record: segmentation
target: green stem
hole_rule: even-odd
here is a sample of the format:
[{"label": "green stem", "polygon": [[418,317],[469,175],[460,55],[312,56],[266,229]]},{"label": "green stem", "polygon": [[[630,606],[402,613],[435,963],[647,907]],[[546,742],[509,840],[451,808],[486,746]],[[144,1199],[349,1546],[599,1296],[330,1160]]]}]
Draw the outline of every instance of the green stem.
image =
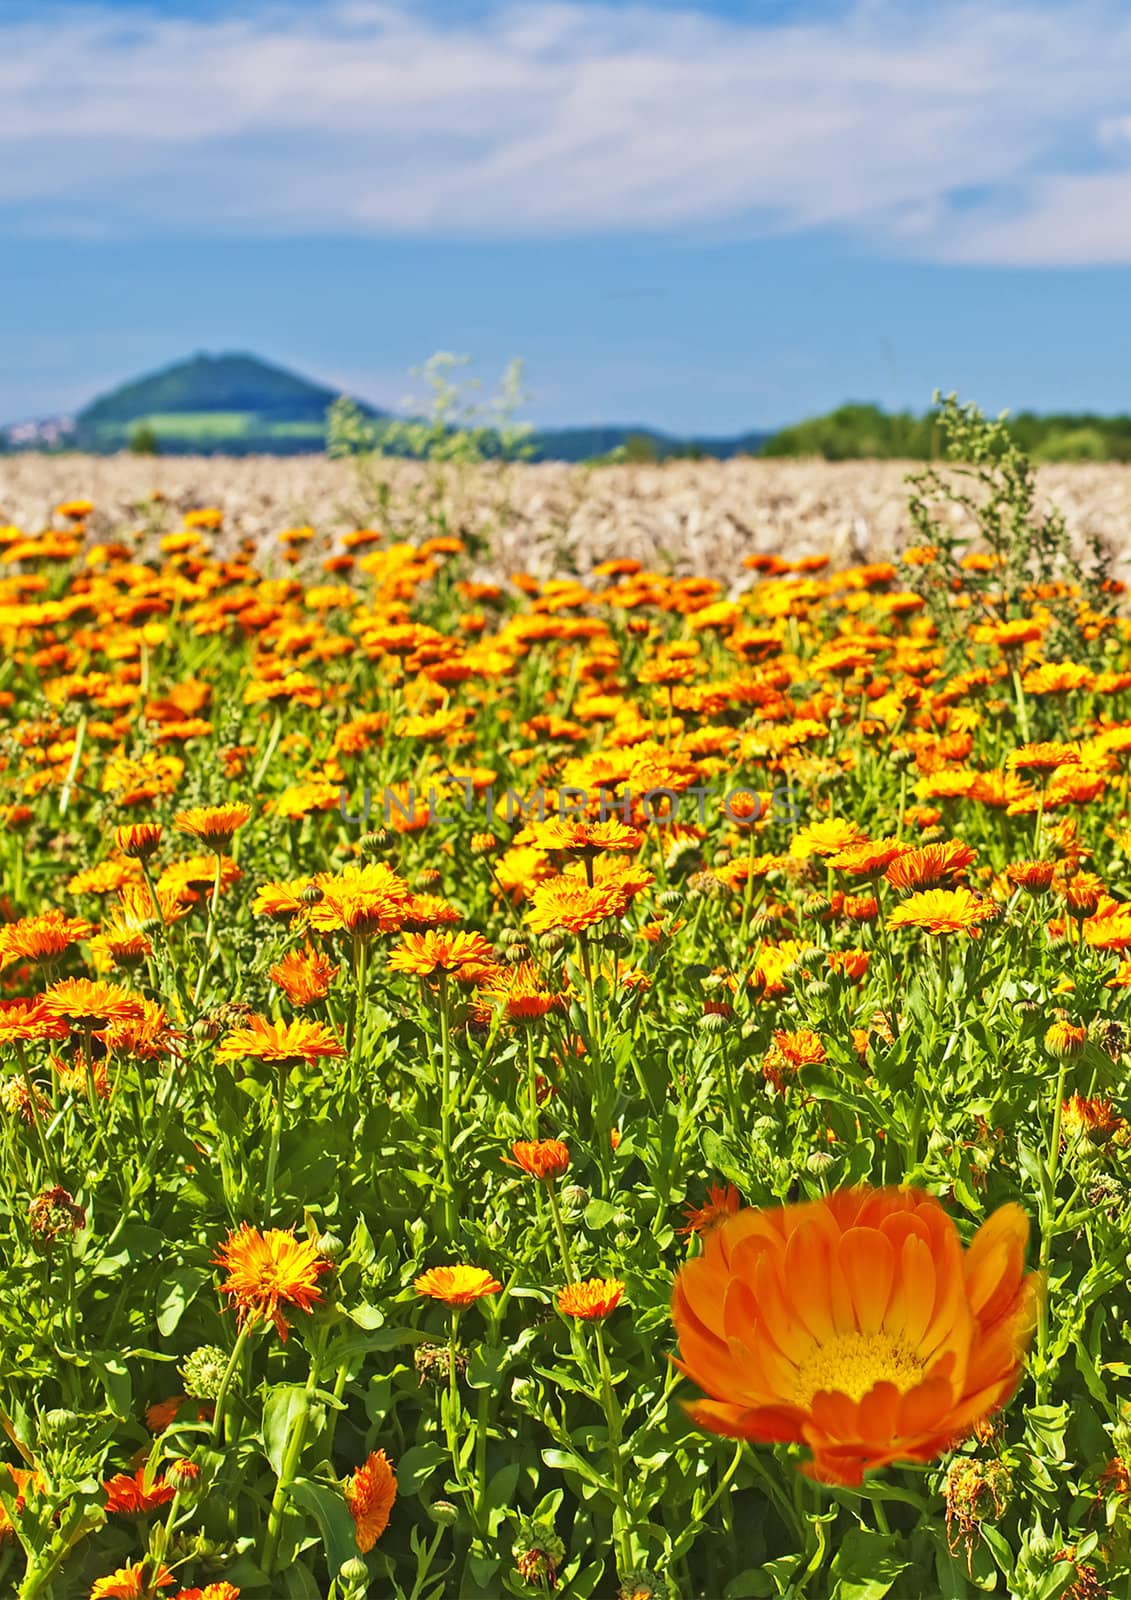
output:
[{"label": "green stem", "polygon": [[[1062,1057],[1056,1082],[1050,1145],[1046,1160],[1041,1241],[1039,1256],[1039,1271],[1046,1276],[1050,1264],[1053,1239],[1056,1192],[1060,1161],[1060,1128],[1068,1062],[1066,1057]],[[1049,1297],[1046,1291],[1040,1298],[1037,1334],[1038,1371],[1036,1381],[1036,1404],[1045,1404],[1049,1382],[1047,1367],[1047,1355],[1049,1332]]]},{"label": "green stem", "polygon": [[613,1388],[612,1377],[600,1325],[595,1323],[594,1331],[601,1385],[601,1398],[608,1429],[608,1449],[615,1494],[614,1541],[617,1551],[618,1576],[623,1580],[633,1568],[633,1550],[630,1529],[631,1523],[624,1483],[624,1462],[621,1448],[623,1433],[623,1417]]},{"label": "green stem", "polygon": [[283,1124],[285,1112],[286,1080],[285,1065],[279,1064],[276,1092],[276,1101],[272,1123],[264,1188],[263,1211],[264,1222],[269,1223],[273,1204]]},{"label": "green stem", "polygon": [[443,1199],[443,1221],[445,1234],[450,1240],[455,1230],[455,1201],[452,1176],[452,1098],[450,1022],[448,1010],[447,976],[441,972],[439,983],[439,1007],[441,1038],[441,1148]]},{"label": "green stem", "polygon": [[229,1391],[232,1379],[243,1354],[244,1349],[255,1325],[255,1317],[250,1317],[241,1325],[216,1395],[210,1443],[213,1448],[218,1446],[222,1438]]},{"label": "green stem", "polygon": [[283,1517],[292,1484],[297,1474],[309,1425],[311,1405],[318,1383],[327,1330],[324,1325],[316,1330],[307,1380],[300,1409],[292,1424],[270,1508],[262,1553],[259,1565],[268,1578],[273,1575]]},{"label": "green stem", "polygon": [[80,718],[77,728],[73,753],[60,797],[60,816],[64,816],[67,811],[79,767],[87,729],[87,717],[85,711]]},{"label": "green stem", "polygon": [[545,1188],[549,1203],[567,1285],[578,1280],[577,1274],[573,1264],[567,1236],[564,1228],[556,1191],[551,1181],[546,1183]]}]

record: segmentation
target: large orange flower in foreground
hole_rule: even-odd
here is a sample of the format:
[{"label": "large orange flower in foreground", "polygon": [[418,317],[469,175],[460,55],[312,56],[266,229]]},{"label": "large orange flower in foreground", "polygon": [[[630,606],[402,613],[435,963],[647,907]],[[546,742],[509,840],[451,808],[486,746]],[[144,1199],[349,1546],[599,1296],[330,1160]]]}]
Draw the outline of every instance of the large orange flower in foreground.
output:
[{"label": "large orange flower in foreground", "polygon": [[760,1441],[805,1443],[813,1454],[805,1470],[819,1481],[856,1486],[866,1470],[900,1460],[929,1461],[1007,1401],[1017,1385],[1041,1290],[1040,1276],[1023,1272],[1029,1220],[1013,1203],[996,1210],[964,1252],[954,1223],[935,1198],[915,1189],[859,1189],[837,1192],[822,1200],[772,1210],[742,1209],[707,1235],[702,1253],[676,1276],[672,1309],[680,1346],[680,1366],[710,1397],[687,1407],[694,1420],[714,1433]]},{"label": "large orange flower in foreground", "polygon": [[263,1233],[245,1222],[226,1239],[213,1261],[229,1274],[218,1288],[236,1306],[241,1322],[251,1316],[272,1321],[284,1341],[289,1327],[280,1307],[285,1304],[309,1312],[322,1298],[317,1279],[331,1264],[320,1257],[313,1242],[297,1238],[291,1230],[270,1229]]}]

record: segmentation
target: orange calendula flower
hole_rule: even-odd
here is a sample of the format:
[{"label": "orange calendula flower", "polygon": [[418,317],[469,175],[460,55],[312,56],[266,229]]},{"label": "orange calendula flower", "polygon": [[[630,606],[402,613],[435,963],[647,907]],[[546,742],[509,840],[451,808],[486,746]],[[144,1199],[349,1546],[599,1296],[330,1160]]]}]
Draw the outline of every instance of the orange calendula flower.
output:
[{"label": "orange calendula flower", "polygon": [[450,976],[461,982],[475,983],[488,975],[495,965],[492,947],[481,934],[463,931],[447,933],[429,929],[419,933],[403,933],[401,945],[390,952],[388,962],[390,970],[408,973],[419,977]]},{"label": "orange calendula flower", "polygon": [[241,1322],[253,1317],[272,1322],[283,1341],[287,1338],[288,1324],[281,1308],[290,1305],[308,1313],[323,1298],[317,1283],[320,1275],[331,1268],[310,1240],[296,1238],[293,1230],[270,1229],[263,1233],[245,1222],[226,1239],[213,1261],[229,1274],[218,1288],[236,1306]]},{"label": "orange calendula flower", "polygon": [[1106,1144],[1126,1127],[1125,1119],[1116,1113],[1110,1100],[1102,1097],[1086,1097],[1075,1092],[1062,1106],[1061,1127],[1063,1142],[1070,1145],[1085,1141],[1097,1145]]},{"label": "orange calendula flower", "polygon": [[67,1024],[48,1010],[43,1003],[42,996],[29,999],[0,1000],[0,1048],[6,1045],[44,1039],[58,1040],[67,1036]]},{"label": "orange calendula flower", "polygon": [[217,1581],[200,1588],[187,1588],[178,1591],[172,1600],[238,1600],[241,1593],[240,1588],[226,1581]]},{"label": "orange calendula flower", "polygon": [[283,990],[291,1004],[301,1007],[325,998],[339,969],[326,955],[307,946],[303,951],[291,950],[269,969],[268,977]]},{"label": "orange calendula flower", "polygon": [[115,1475],[103,1484],[106,1495],[105,1509],[108,1513],[141,1514],[168,1503],[174,1498],[176,1492],[173,1485],[162,1480],[155,1480],[147,1486],[146,1481],[147,1468],[143,1465],[132,1475],[121,1473]]},{"label": "orange calendula flower", "polygon": [[570,1166],[570,1154],[568,1148],[562,1141],[553,1138],[533,1141],[517,1141],[511,1146],[515,1164],[528,1174],[544,1181],[562,1175]]},{"label": "orange calendula flower", "polygon": [[90,1600],[144,1600],[156,1590],[172,1586],[175,1581],[174,1574],[162,1563],[156,1564],[147,1559],[121,1567],[109,1574],[96,1580],[90,1592]]},{"label": "orange calendula flower", "polygon": [[790,847],[790,856],[797,858],[806,858],[816,855],[827,857],[836,857],[866,842],[866,834],[855,825],[843,819],[830,819],[805,826],[795,835]]},{"label": "orange calendula flower", "polygon": [[210,849],[217,851],[229,843],[236,830],[246,823],[252,815],[251,807],[241,802],[211,807],[197,807],[178,812],[174,815],[173,822],[176,829],[199,839]]},{"label": "orange calendula flower", "polygon": [[762,1068],[764,1077],[781,1092],[786,1076],[793,1076],[803,1065],[819,1065],[826,1060],[825,1047],[819,1035],[808,1029],[794,1031],[774,1030],[772,1046],[763,1061]]},{"label": "orange calendula flower", "polygon": [[1052,1023],[1045,1034],[1045,1045],[1051,1054],[1058,1057],[1071,1058],[1079,1056],[1084,1050],[1087,1040],[1087,1027],[1061,1019]]},{"label": "orange calendula flower", "polygon": [[380,862],[357,868],[345,868],[341,874],[318,880],[323,897],[308,910],[308,919],[312,928],[321,933],[344,932],[361,937],[399,929],[408,911],[411,895],[407,885],[397,874]]},{"label": "orange calendula flower", "polygon": [[705,1235],[737,1212],[741,1205],[741,1197],[737,1188],[729,1184],[725,1186],[712,1184],[709,1188],[707,1203],[698,1207],[687,1205],[684,1214],[687,1222],[676,1231],[685,1236]]},{"label": "orange calendula flower", "polygon": [[1052,884],[1056,869],[1055,861],[1019,861],[1008,864],[1006,868],[1006,877],[1011,886],[1016,889],[1022,889],[1032,894],[1038,894],[1047,891]]},{"label": "orange calendula flower", "polygon": [[50,962],[77,942],[89,938],[94,931],[93,925],[81,919],[70,917],[58,909],[52,908],[41,913],[0,926],[0,968],[20,959],[36,962]]},{"label": "orange calendula flower", "polygon": [[319,1060],[341,1058],[345,1053],[344,1047],[329,1027],[321,1023],[299,1018],[286,1022],[277,1022],[254,1015],[245,1025],[235,1029],[221,1041],[217,1053],[220,1060],[251,1059],[283,1066],[293,1066],[303,1062],[311,1066]]},{"label": "orange calendula flower", "polygon": [[934,1198],[919,1190],[860,1188],[773,1210],[744,1209],[708,1235],[702,1255],[682,1268],[675,1281],[672,1310],[680,1347],[680,1366],[710,1397],[687,1407],[694,1420],[714,1433],[765,1442],[803,1442],[813,1455],[805,1470],[820,1481],[857,1486],[866,1470],[902,1460],[929,1462],[1010,1399],[1019,1379],[1042,1288],[1039,1275],[1024,1273],[1029,1221],[1014,1203],[998,1208],[964,1251],[953,1221]]},{"label": "orange calendula flower", "polygon": [[156,849],[162,836],[162,825],[155,823],[143,823],[139,824],[119,826],[115,830],[115,843],[118,850],[127,858],[144,861],[148,859]]},{"label": "orange calendula flower", "polygon": [[524,961],[514,967],[494,969],[483,990],[490,998],[500,1002],[508,1021],[530,1021],[540,1019],[563,1005],[562,996],[547,989],[541,976],[532,963]]},{"label": "orange calendula flower", "polygon": [[487,1270],[467,1265],[456,1264],[429,1269],[414,1280],[414,1288],[419,1295],[436,1299],[455,1307],[466,1307],[476,1300],[501,1291],[503,1285]]},{"label": "orange calendula flower", "polygon": [[579,1320],[590,1321],[606,1318],[621,1302],[625,1287],[623,1282],[615,1278],[603,1279],[593,1278],[585,1281],[569,1284],[559,1290],[557,1296],[557,1307],[562,1314]]},{"label": "orange calendula flower", "polygon": [[397,1492],[397,1482],[394,1469],[383,1450],[370,1454],[364,1463],[344,1483],[344,1499],[355,1524],[358,1549],[363,1554],[368,1553],[386,1529]]},{"label": "orange calendula flower", "polygon": [[73,1029],[105,1027],[108,1023],[133,1020],[142,1014],[142,998],[119,986],[82,978],[64,979],[53,985],[43,995],[43,1005],[48,1014],[65,1022]]},{"label": "orange calendula flower", "polygon": [[960,840],[947,840],[906,851],[895,858],[886,869],[885,876],[888,882],[901,891],[923,890],[951,883],[960,878],[975,859],[975,851]]},{"label": "orange calendula flower", "polygon": [[952,890],[935,889],[911,895],[888,915],[887,924],[889,928],[907,927],[923,929],[933,935],[967,932],[973,937],[978,937],[978,923],[996,915],[993,904],[981,899],[963,886]]},{"label": "orange calendula flower", "polygon": [[618,886],[599,882],[590,887],[583,879],[557,877],[535,885],[530,893],[530,904],[526,914],[526,921],[534,932],[562,930],[577,934],[615,916],[621,915],[625,909],[628,897]]}]

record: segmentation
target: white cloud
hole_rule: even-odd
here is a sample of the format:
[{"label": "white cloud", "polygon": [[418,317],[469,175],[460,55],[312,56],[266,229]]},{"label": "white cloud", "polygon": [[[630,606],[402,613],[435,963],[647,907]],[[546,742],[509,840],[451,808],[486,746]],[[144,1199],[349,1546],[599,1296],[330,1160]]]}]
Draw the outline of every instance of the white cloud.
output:
[{"label": "white cloud", "polygon": [[892,252],[938,260],[1038,264],[1131,261],[1131,21],[1116,0],[1061,7],[1042,0],[949,0],[930,6],[856,0],[839,13],[773,25],[657,5],[518,0],[464,21],[445,21],[417,4],[340,0],[324,5],[264,5],[196,18],[94,5],[42,6],[32,20],[0,19],[0,213],[21,232],[177,230],[279,234],[380,232],[516,236],[659,229],[687,232],[737,223],[755,233],[848,228]]}]

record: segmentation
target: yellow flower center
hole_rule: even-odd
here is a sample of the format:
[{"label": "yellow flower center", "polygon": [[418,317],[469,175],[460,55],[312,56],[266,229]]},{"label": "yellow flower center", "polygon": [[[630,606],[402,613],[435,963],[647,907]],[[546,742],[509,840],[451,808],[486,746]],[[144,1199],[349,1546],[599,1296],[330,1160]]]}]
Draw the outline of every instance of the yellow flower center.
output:
[{"label": "yellow flower center", "polygon": [[809,1407],[816,1392],[837,1390],[857,1402],[879,1382],[890,1382],[903,1394],[920,1382],[926,1365],[901,1337],[885,1332],[868,1333],[855,1331],[839,1336],[814,1348],[800,1365],[794,1396],[797,1405]]}]

